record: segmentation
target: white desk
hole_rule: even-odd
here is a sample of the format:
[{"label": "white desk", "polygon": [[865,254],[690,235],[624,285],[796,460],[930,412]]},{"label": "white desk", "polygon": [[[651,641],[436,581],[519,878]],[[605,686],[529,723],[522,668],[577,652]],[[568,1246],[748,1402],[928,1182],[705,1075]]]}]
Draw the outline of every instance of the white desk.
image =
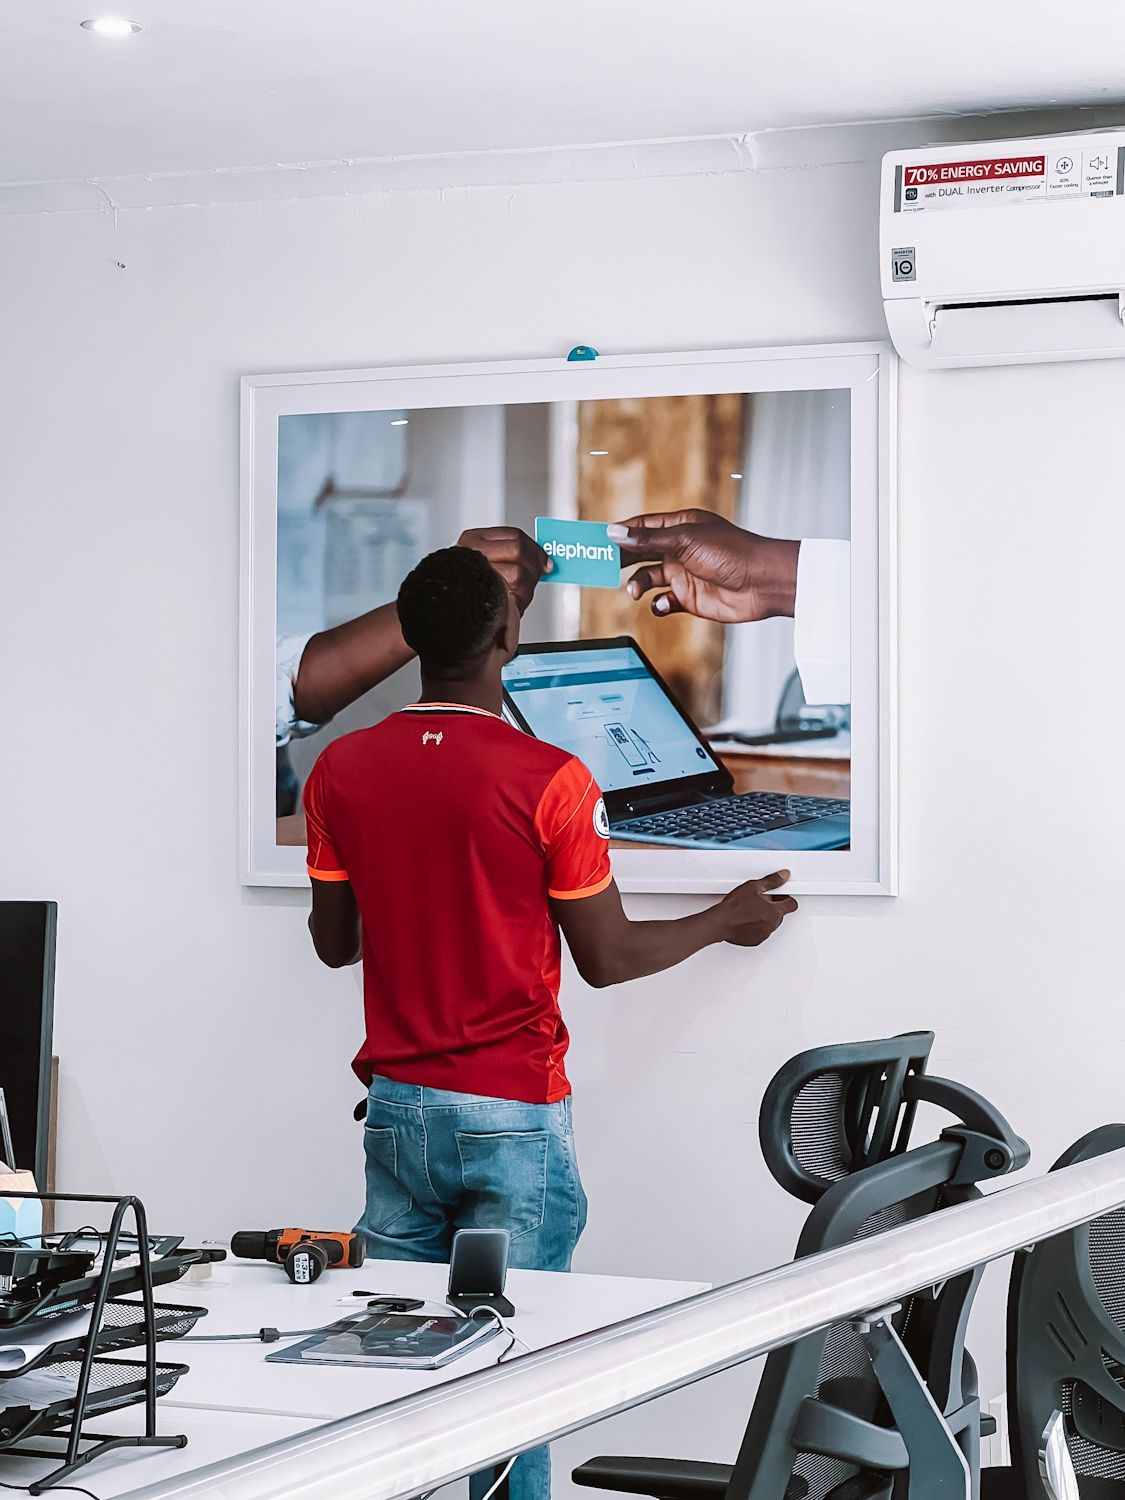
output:
[{"label": "white desk", "polygon": [[[152,1483],[175,1478],[190,1470],[239,1455],[317,1425],[307,1420],[212,1411],[165,1410],[163,1401],[158,1404],[158,1431],[162,1434],[185,1434],[189,1439],[185,1449],[146,1449],[130,1448],[114,1450],[76,1471],[65,1483],[90,1489],[100,1500],[107,1500]],[[46,1475],[63,1463],[63,1444],[56,1440],[28,1439],[29,1446],[50,1448],[51,1457],[26,1458],[0,1454],[0,1482],[23,1487]],[[144,1433],[144,1413],[140,1406],[106,1414],[90,1422],[90,1429],[98,1433],[128,1436]],[[58,1500],[69,1500],[69,1492],[61,1488]]]},{"label": "white desk", "polygon": [[[78,1471],[71,1481],[104,1500],[250,1450],[328,1421],[378,1406],[490,1365],[504,1352],[509,1340],[502,1335],[437,1372],[269,1364],[264,1357],[284,1344],[173,1342],[160,1344],[160,1357],[191,1367],[168,1396],[158,1402],[158,1432],[187,1434],[186,1448],[163,1450],[124,1449],[107,1455]],[[311,1287],[292,1286],[280,1267],[230,1260],[215,1266],[210,1279],[155,1289],[157,1299],[207,1307],[194,1332],[207,1335],[256,1331],[260,1326],[308,1330],[336,1320],[348,1310],[364,1308],[364,1300],[348,1296],[353,1288],[433,1299],[432,1311],[440,1310],[449,1269],[444,1265],[369,1261],[358,1271],[332,1270]],[[527,1348],[538,1349],[707,1290],[706,1284],[510,1270],[506,1292],[518,1310],[510,1325]],[[42,1476],[62,1460],[20,1459],[0,1454],[0,1481],[20,1486]],[[95,1431],[125,1435],[143,1432],[143,1410],[130,1408],[90,1422]],[[523,1350],[516,1348],[506,1358],[515,1360]]]},{"label": "white desk", "polygon": [[[510,1342],[502,1335],[436,1372],[266,1363],[266,1355],[283,1346],[258,1343],[168,1344],[169,1355],[192,1367],[161,1405],[327,1421],[377,1406],[493,1364]],[[432,1299],[427,1311],[441,1311],[448,1267],[431,1264],[368,1261],[360,1270],[331,1270],[308,1288],[291,1285],[280,1267],[229,1261],[216,1266],[210,1281],[180,1287],[176,1300],[208,1307],[210,1313],[196,1325],[195,1333],[208,1335],[252,1331],[264,1325],[292,1331],[318,1327],[364,1307],[364,1300],[348,1296],[353,1288]],[[705,1290],[704,1284],[512,1270],[505,1289],[517,1312],[509,1324],[527,1348],[538,1349]],[[518,1357],[518,1346],[507,1358]]]}]

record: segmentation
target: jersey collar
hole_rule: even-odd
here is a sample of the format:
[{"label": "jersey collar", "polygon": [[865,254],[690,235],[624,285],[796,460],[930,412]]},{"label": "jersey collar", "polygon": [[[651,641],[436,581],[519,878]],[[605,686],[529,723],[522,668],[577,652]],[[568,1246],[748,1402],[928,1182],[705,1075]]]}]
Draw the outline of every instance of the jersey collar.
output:
[{"label": "jersey collar", "polygon": [[407,713],[438,713],[445,714],[452,713],[476,715],[498,720],[502,716],[485,709],[470,705],[438,702],[428,702],[407,705],[401,711]]}]

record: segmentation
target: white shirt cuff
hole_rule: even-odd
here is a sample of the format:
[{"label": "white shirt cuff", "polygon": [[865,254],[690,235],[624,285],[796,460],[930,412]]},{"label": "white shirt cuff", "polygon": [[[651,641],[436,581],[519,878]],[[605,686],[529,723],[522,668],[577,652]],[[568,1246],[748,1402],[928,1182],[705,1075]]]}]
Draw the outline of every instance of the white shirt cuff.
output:
[{"label": "white shirt cuff", "polygon": [[806,702],[813,705],[850,703],[850,542],[837,540],[806,539],[801,542],[798,558],[794,629],[795,656]]},{"label": "white shirt cuff", "polygon": [[312,633],[307,634],[278,637],[276,644],[275,728],[275,741],[278,749],[294,739],[314,732],[320,726],[300,720],[295,715],[294,690],[301,659]]}]

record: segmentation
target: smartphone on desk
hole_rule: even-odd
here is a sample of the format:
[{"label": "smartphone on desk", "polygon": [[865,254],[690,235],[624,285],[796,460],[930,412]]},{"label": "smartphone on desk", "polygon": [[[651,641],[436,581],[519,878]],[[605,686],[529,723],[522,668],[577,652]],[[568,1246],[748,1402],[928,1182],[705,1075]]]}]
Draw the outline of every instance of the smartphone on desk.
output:
[{"label": "smartphone on desk", "polygon": [[462,1229],[455,1233],[452,1243],[447,1303],[468,1315],[476,1307],[487,1307],[503,1317],[511,1317],[515,1311],[514,1306],[504,1295],[510,1240],[510,1233],[504,1229]]}]

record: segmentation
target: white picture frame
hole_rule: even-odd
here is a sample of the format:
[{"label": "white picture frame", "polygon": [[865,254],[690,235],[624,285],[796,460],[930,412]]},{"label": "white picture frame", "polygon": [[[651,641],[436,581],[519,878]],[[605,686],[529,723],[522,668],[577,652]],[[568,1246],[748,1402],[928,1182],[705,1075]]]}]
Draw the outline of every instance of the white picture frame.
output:
[{"label": "white picture frame", "polygon": [[[852,843],[845,851],[773,852],[615,849],[613,870],[623,892],[718,893],[785,863],[792,871],[793,894],[895,895],[898,889],[896,687],[896,358],[889,344],[872,342],[600,357],[589,362],[538,360],[245,376],[241,381],[240,874],[244,886],[301,887],[307,883],[303,849],[275,842],[275,748],[268,733],[275,716],[279,418],[287,415],[588,401],[606,398],[776,391],[846,390],[850,393],[851,483]],[[476,515],[478,525],[496,524],[503,517]]]}]

